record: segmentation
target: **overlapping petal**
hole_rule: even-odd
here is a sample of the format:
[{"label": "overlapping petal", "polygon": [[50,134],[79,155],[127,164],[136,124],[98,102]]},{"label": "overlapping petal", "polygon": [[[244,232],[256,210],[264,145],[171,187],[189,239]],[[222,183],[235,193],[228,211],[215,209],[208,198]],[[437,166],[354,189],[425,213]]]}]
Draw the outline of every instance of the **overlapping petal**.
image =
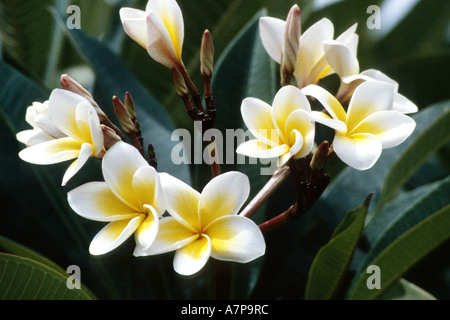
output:
[{"label": "overlapping petal", "polygon": [[159,220],[165,211],[165,203],[158,174],[155,169],[148,164],[136,148],[124,142],[118,142],[110,148],[103,159],[102,166],[105,182],[94,182],[85,184],[73,190],[68,193],[68,202],[74,211],[85,218],[98,221],[111,222],[101,230],[92,241],[90,248],[91,253],[97,255],[106,253],[116,248],[134,233],[137,247],[141,250],[147,250],[155,240],[159,229]]},{"label": "overlapping petal", "polygon": [[245,217],[239,216],[223,216],[212,223],[205,229],[205,233],[210,237],[212,246],[211,255],[215,259],[227,261],[234,261],[244,263],[249,262],[265,254],[265,242],[261,232],[256,224],[251,220]]},{"label": "overlapping petal", "polygon": [[201,224],[205,229],[213,221],[223,216],[236,215],[247,199],[250,193],[250,183],[248,177],[244,174],[235,171],[224,173],[211,180],[204,188],[201,194],[199,202],[199,209]]},{"label": "overlapping petal", "polygon": [[375,164],[384,148],[390,148],[398,145],[410,136],[416,126],[414,120],[398,111],[393,110],[394,96],[396,87],[390,83],[373,80],[365,82],[359,85],[351,98],[347,112],[343,108],[339,102],[329,93],[325,89],[311,85],[306,87],[301,91],[315,98],[328,110],[329,115],[318,112],[313,112],[314,120],[337,130],[333,142],[333,149],[340,159],[349,165],[360,170],[365,170],[370,168]]},{"label": "overlapping petal", "polygon": [[198,207],[199,207],[200,193],[192,188],[184,182],[166,173],[160,173],[161,184],[166,198],[167,211],[183,225],[195,232],[200,228],[199,214]]},{"label": "overlapping petal", "polygon": [[292,157],[298,158],[308,155],[311,151],[314,143],[315,127],[310,105],[303,92],[296,87],[289,85],[281,88],[277,93],[274,98],[272,106],[256,98],[245,98],[241,107],[241,111],[244,122],[256,139],[242,143],[235,152],[251,157],[264,158],[274,158],[279,157],[278,166],[282,166]]},{"label": "overlapping petal", "polygon": [[137,210],[140,208],[139,204],[134,201],[136,199],[132,184],[133,182],[133,178],[137,170],[142,167],[148,166],[148,164],[138,151],[136,148],[126,143],[115,143],[108,151],[105,155],[102,162],[102,168],[103,176],[106,182],[117,197]]},{"label": "overlapping petal", "polygon": [[195,240],[191,242],[185,246],[177,250],[175,254],[173,265],[176,272],[182,275],[188,276],[196,273],[204,267],[208,260],[211,255],[211,240],[207,235],[203,234]]},{"label": "overlapping petal", "polygon": [[129,220],[125,220],[115,221],[108,224],[103,228],[97,234],[92,241],[90,245],[89,250],[92,255],[102,255],[107,253],[115,249],[128,239],[136,230],[144,219],[146,215],[140,215],[136,217]]},{"label": "overlapping petal", "polygon": [[248,218],[236,215],[250,194],[250,184],[248,178],[240,172],[226,172],[212,179],[204,188],[201,194],[180,180],[167,174],[161,174],[162,187],[166,197],[167,207],[171,217],[164,217],[160,219],[158,233],[152,245],[146,249],[139,247],[135,248],[134,256],[142,256],[159,254],[172,251],[176,251],[173,264],[176,272],[182,275],[191,275],[202,269],[211,255],[222,260],[242,262],[248,262],[264,254],[265,248],[264,238],[256,224]]},{"label": "overlapping petal", "polygon": [[382,152],[382,145],[379,139],[374,135],[367,133],[358,133],[350,136],[337,134],[333,141],[333,147],[335,152],[342,161],[352,167],[359,170],[366,170],[370,168],[375,164]]}]

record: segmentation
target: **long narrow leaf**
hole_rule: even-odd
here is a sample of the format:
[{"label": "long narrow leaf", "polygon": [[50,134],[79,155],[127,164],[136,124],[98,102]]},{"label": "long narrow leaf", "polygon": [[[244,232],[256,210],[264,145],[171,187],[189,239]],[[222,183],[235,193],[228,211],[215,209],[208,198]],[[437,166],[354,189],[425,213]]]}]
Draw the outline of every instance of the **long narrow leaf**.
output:
[{"label": "long narrow leaf", "polygon": [[349,299],[358,300],[370,300],[378,297],[417,262],[450,238],[450,204],[445,207],[412,228],[396,240],[375,258],[370,264],[378,266],[381,272],[381,289],[368,289],[366,282],[367,280],[367,275],[363,274],[359,277],[353,289],[349,295]]},{"label": "long narrow leaf", "polygon": [[349,212],[333,234],[331,239],[317,254],[313,262],[311,267],[305,294],[305,299],[310,300],[326,300],[335,298],[344,279],[345,274],[350,263],[357,245],[360,238],[371,197],[371,194],[361,206],[354,210]]}]

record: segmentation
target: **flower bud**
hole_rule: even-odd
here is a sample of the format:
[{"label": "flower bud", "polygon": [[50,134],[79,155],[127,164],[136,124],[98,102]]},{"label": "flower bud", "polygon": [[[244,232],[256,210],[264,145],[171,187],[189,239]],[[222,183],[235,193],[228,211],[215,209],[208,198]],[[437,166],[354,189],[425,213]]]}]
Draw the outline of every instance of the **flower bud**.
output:
[{"label": "flower bud", "polygon": [[177,68],[173,68],[172,71],[173,82],[174,82],[177,93],[180,97],[187,97],[189,92],[184,79],[180,72]]},{"label": "flower bud", "polygon": [[327,141],[323,141],[318,147],[315,153],[314,154],[312,159],[310,163],[310,166],[312,170],[317,172],[322,170],[327,160],[329,151],[329,142]]},{"label": "flower bud", "polygon": [[106,114],[102,111],[98,104],[94,101],[93,97],[88,90],[87,90],[80,84],[67,74],[63,74],[60,79],[60,81],[62,89],[70,91],[79,95],[83,97],[89,101],[95,109],[99,117],[101,123],[105,122],[107,118]]},{"label": "flower bud", "polygon": [[128,92],[126,92],[124,102],[125,107],[129,114],[132,120],[135,120],[136,118],[136,114],[134,102],[130,93]]},{"label": "flower bud", "polygon": [[101,128],[103,132],[104,142],[104,146],[107,148],[109,148],[113,146],[116,142],[121,141],[121,139],[116,133],[113,129],[105,125],[100,125]]},{"label": "flower bud", "polygon": [[214,61],[214,48],[212,38],[210,33],[209,30],[206,30],[203,35],[201,47],[201,53],[200,57],[201,61],[201,72],[202,76],[210,78],[212,77]]},{"label": "flower bud", "polygon": [[283,52],[283,72],[287,74],[292,75],[294,71],[296,63],[297,55],[299,48],[299,41],[301,34],[301,13],[300,9],[298,5],[294,5],[290,10],[287,17],[285,29],[284,33]]},{"label": "flower bud", "polygon": [[137,130],[132,119],[125,106],[122,102],[118,97],[114,96],[113,99],[113,106],[118,119],[122,127],[127,134],[134,132],[137,132]]}]

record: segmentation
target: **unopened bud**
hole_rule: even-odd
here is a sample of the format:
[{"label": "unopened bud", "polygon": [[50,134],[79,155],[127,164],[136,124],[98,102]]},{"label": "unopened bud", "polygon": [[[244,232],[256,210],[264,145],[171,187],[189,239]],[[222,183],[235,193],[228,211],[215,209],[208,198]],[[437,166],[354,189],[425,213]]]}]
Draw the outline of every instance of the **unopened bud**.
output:
[{"label": "unopened bud", "polygon": [[135,120],[136,118],[136,114],[134,102],[130,93],[128,92],[126,92],[124,102],[125,107],[129,114],[132,120]]},{"label": "unopened bud", "polygon": [[67,74],[63,74],[60,79],[60,81],[62,89],[70,91],[79,95],[83,97],[88,100],[95,109],[100,119],[100,122],[104,122],[107,118],[106,114],[104,113],[94,99],[90,92],[87,90],[80,84]]},{"label": "unopened bud", "polygon": [[318,147],[314,154],[310,163],[310,166],[313,171],[317,171],[317,172],[322,170],[327,160],[329,152],[329,142],[327,141],[323,141]]},{"label": "unopened bud", "polygon": [[132,119],[125,106],[122,102],[118,97],[114,96],[113,99],[113,106],[118,119],[122,127],[127,134],[134,132],[137,132],[137,130]]},{"label": "unopened bud", "polygon": [[121,139],[116,133],[113,129],[105,125],[101,125],[101,128],[103,132],[104,142],[104,146],[107,148],[109,148],[113,146],[116,142],[121,141]]},{"label": "unopened bud", "polygon": [[301,13],[300,9],[298,5],[294,5],[290,10],[286,20],[286,24],[284,33],[283,52],[283,72],[284,72],[290,75],[293,74],[295,68],[298,50],[299,50],[299,41],[301,34]]},{"label": "unopened bud", "polygon": [[200,56],[201,64],[201,72],[202,76],[210,78],[212,77],[214,62],[214,48],[212,39],[211,34],[208,29],[206,30],[203,35],[201,46],[201,52]]},{"label": "unopened bud", "polygon": [[184,79],[182,75],[178,69],[177,68],[173,68],[172,71],[173,82],[174,82],[177,93],[180,97],[187,97],[189,92]]}]

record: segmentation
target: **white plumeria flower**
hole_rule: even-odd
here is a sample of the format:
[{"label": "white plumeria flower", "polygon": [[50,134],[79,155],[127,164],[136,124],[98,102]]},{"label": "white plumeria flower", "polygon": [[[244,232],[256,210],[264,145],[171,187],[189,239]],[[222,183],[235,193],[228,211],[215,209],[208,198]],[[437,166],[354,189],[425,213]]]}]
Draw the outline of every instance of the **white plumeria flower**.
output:
[{"label": "white plumeria flower", "polygon": [[182,13],[178,3],[174,0],[149,0],[145,11],[131,8],[120,8],[120,16],[125,32],[136,42],[147,50],[149,54],[154,60],[171,69],[182,65],[182,49],[184,37],[184,25]]},{"label": "white plumeria flower", "polygon": [[321,112],[313,111],[314,120],[336,130],[333,142],[333,148],[338,157],[344,162],[355,169],[364,170],[371,168],[379,158],[383,149],[395,147],[407,139],[413,131],[416,125],[414,120],[400,112],[392,109],[394,97],[394,86],[385,82],[375,81],[368,81],[357,87],[350,101],[347,113],[337,99],[326,90],[316,85],[311,85],[301,89],[304,93],[317,99],[324,107],[329,115]]},{"label": "white plumeria flower", "polygon": [[[328,76],[334,73],[333,69],[329,66],[325,57],[324,42],[333,40],[334,32],[334,26],[328,18],[324,18],[314,24],[309,28],[300,36],[299,45],[294,73],[298,87],[302,88],[310,84],[316,84],[319,80]],[[283,53],[284,41],[284,33],[286,22],[280,19],[269,17],[264,17],[260,19],[260,37],[265,48],[268,53],[277,63],[281,63]],[[356,55],[359,36],[355,33],[358,24],[354,24],[335,40],[345,46]]]},{"label": "white plumeria flower", "polygon": [[[21,159],[30,163],[42,165],[53,164],[75,159],[64,174],[62,184],[63,186],[77,173],[90,157],[95,157],[100,158],[104,155],[103,135],[98,116],[94,108],[86,99],[79,95],[65,90],[55,89],[51,94],[48,104],[49,116],[46,116],[46,121],[41,121],[36,117],[36,122],[48,137],[37,143],[26,141],[31,145],[18,154]],[[19,141],[25,141],[24,132],[18,134]]]},{"label": "white plumeria flower", "polygon": [[273,107],[263,101],[255,98],[247,98],[242,102],[241,111],[244,122],[249,130],[256,138],[243,143],[237,148],[236,152],[250,157],[261,158],[274,158],[279,157],[278,166],[281,167],[292,157],[296,159],[307,156],[311,151],[314,144],[315,128],[310,105],[305,95],[296,87],[290,85],[280,88],[273,101]]},{"label": "white plumeria flower", "polygon": [[102,170],[105,181],[87,183],[73,190],[68,193],[68,201],[73,210],[82,217],[92,220],[104,222],[109,222],[94,238],[90,245],[89,250],[92,255],[101,255],[107,253],[116,248],[125,241],[134,233],[137,246],[143,250],[148,249],[155,238],[159,228],[159,219],[165,211],[165,203],[158,174],[155,169],[148,164],[135,147],[123,142],[117,142],[106,153],[102,162]]},{"label": "white plumeria flower", "polygon": [[23,143],[28,147],[39,143],[67,136],[59,130],[54,123],[49,111],[48,104],[48,100],[43,103],[37,102],[33,102],[33,104],[27,108],[26,115],[25,119],[27,123],[31,125],[33,129],[26,130],[22,131],[17,134],[17,140]]},{"label": "white plumeria flower", "polygon": [[346,46],[339,42],[334,40],[324,42],[325,50],[325,56],[328,63],[341,79],[341,87],[336,95],[342,103],[348,102],[350,98],[357,86],[366,81],[377,80],[392,84],[394,87],[394,100],[393,109],[406,114],[413,113],[418,111],[418,107],[412,102],[404,96],[398,93],[399,84],[395,81],[380,71],[374,69],[370,69],[360,72],[360,66],[355,53]]},{"label": "white plumeria flower", "polygon": [[256,224],[248,218],[236,214],[248,198],[250,190],[250,186],[247,176],[238,172],[228,172],[215,177],[206,185],[201,194],[183,182],[167,174],[160,173],[161,181],[167,204],[167,209],[171,216],[161,218],[158,234],[152,246],[147,250],[136,249],[134,255],[141,256],[161,254],[176,250],[173,266],[176,272],[182,275],[192,275],[201,270],[207,262],[210,256],[219,260],[247,263],[265,254],[265,243],[262,233]]}]

